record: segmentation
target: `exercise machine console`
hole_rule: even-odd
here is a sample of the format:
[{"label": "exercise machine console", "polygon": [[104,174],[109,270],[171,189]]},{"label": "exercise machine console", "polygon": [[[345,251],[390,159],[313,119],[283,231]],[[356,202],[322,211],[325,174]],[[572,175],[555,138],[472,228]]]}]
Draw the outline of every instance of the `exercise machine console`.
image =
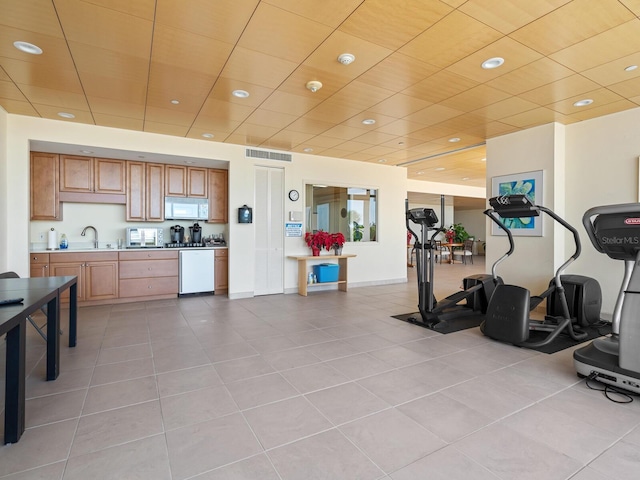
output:
[{"label": "exercise machine console", "polygon": [[[579,341],[587,338],[587,333],[581,330],[572,312],[582,314],[580,322],[591,322],[594,315],[593,310],[597,310],[598,320],[600,311],[600,288],[592,286],[595,280],[576,276],[574,280],[585,282],[591,286],[589,293],[595,298],[588,307],[575,304],[576,300],[586,302],[583,288],[578,292],[572,289],[572,308],[570,309],[562,279],[567,277],[562,275],[568,266],[580,255],[581,247],[578,231],[549,209],[532,203],[526,195],[505,195],[491,198],[489,202],[491,207],[484,212],[498,227],[506,232],[509,243],[509,250],[493,264],[492,275],[496,275],[497,266],[514,252],[515,246],[512,233],[502,220],[508,218],[539,217],[543,211],[572,233],[575,244],[575,253],[558,268],[547,290],[536,296],[532,296],[529,290],[519,286],[502,284],[498,285],[489,303],[485,320],[481,326],[482,332],[491,338],[523,347],[536,348],[549,344],[562,332],[568,333],[572,339]],[[547,299],[547,314],[544,321],[530,320],[530,311]],[[548,332],[543,339],[536,341],[530,339],[531,330]]]},{"label": "exercise machine console", "polygon": [[594,207],[584,213],[583,224],[592,243],[598,252],[602,253],[615,260],[624,261],[624,275],[613,313],[611,326],[612,332],[610,336],[596,339],[586,346],[574,351],[574,365],[579,376],[594,378],[601,382],[640,394],[640,229],[640,204],[634,203]]}]

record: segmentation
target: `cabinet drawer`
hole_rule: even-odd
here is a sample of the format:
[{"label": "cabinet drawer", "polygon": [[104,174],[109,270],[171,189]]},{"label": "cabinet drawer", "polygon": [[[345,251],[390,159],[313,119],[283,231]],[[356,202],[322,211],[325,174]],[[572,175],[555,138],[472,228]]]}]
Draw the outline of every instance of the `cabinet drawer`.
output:
[{"label": "cabinet drawer", "polygon": [[178,260],[170,259],[168,260],[147,260],[125,261],[121,261],[119,271],[120,279],[154,277],[168,277],[178,275]]},{"label": "cabinet drawer", "polygon": [[178,294],[178,276],[173,277],[161,277],[151,278],[129,279],[121,279],[119,283],[120,293],[120,298],[126,298],[157,295],[172,294]]},{"label": "cabinet drawer", "polygon": [[30,260],[32,264],[48,264],[49,262],[49,254],[47,253],[40,253],[34,254],[36,253],[32,253],[31,255],[30,253]]},{"label": "cabinet drawer", "polygon": [[75,263],[107,261],[118,261],[118,254],[116,251],[112,252],[105,252],[95,251],[90,253],[54,253],[50,254],[50,263]]},{"label": "cabinet drawer", "polygon": [[178,251],[174,250],[140,250],[121,252],[119,254],[119,261],[128,260],[150,260],[173,259],[178,259]]}]

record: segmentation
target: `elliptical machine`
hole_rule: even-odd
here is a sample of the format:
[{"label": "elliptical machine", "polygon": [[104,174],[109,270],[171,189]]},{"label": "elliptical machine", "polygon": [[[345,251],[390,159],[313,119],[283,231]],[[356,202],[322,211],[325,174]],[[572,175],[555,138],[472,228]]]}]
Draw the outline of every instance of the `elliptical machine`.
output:
[{"label": "elliptical machine", "polygon": [[[494,276],[483,274],[472,275],[463,279],[463,290],[455,293],[440,301],[436,301],[433,291],[433,284],[436,246],[434,237],[446,229],[434,227],[438,222],[438,218],[434,210],[430,208],[423,208],[409,209],[406,201],[406,227],[415,239],[414,245],[416,253],[416,270],[418,283],[419,301],[418,305],[420,317],[409,317],[406,321],[435,330],[444,330],[449,327],[449,323],[466,316],[485,313],[495,286]],[[420,236],[411,228],[410,221],[420,226]]]},{"label": "elliptical machine", "polygon": [[[485,320],[481,326],[481,330],[485,335],[497,340],[528,348],[537,348],[548,344],[565,330],[574,341],[584,340],[589,334],[581,330],[578,324],[588,323],[599,320],[601,297],[600,288],[596,281],[587,277],[570,276],[576,282],[590,285],[589,298],[572,289],[572,309],[570,310],[562,280],[567,278],[561,274],[580,255],[581,247],[578,231],[548,208],[533,204],[526,195],[505,195],[489,199],[491,208],[483,212],[506,233],[509,243],[509,250],[495,262],[492,268],[492,275],[496,275],[496,267],[514,252],[515,246],[511,231],[500,219],[505,218],[538,217],[543,211],[572,233],[575,244],[575,253],[558,268],[547,290],[537,296],[531,296],[530,290],[514,285],[499,284],[489,302]],[[544,321],[530,321],[528,313],[547,298],[547,314]],[[542,340],[534,341],[529,339],[531,330],[549,332]],[[576,320],[575,315],[581,316]],[[576,304],[576,300],[583,303]],[[597,288],[593,286],[595,281]]]},{"label": "elliptical machine", "polygon": [[623,260],[625,265],[623,279],[612,317],[612,336],[595,339],[587,346],[574,351],[574,363],[578,376],[594,378],[601,382],[640,394],[640,321],[639,317],[640,303],[640,205],[636,203],[595,207],[590,209],[583,215],[583,223],[590,239],[596,250],[616,260]]}]

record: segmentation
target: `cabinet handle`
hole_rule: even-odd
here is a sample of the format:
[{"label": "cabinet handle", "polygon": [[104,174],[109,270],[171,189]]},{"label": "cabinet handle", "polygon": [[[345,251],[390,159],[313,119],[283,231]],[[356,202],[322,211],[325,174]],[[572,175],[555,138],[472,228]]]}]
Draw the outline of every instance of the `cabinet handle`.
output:
[{"label": "cabinet handle", "polygon": [[153,287],[150,285],[149,284],[148,289],[151,289]]},{"label": "cabinet handle", "polygon": [[147,269],[150,271],[153,269],[150,267]]}]

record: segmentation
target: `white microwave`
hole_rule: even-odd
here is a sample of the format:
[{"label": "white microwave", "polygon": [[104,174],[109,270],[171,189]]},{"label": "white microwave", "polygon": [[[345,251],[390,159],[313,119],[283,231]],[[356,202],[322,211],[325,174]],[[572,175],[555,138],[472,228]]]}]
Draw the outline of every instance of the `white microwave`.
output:
[{"label": "white microwave", "polygon": [[208,199],[204,198],[169,197],[165,197],[165,220],[199,220],[204,221],[208,220]]},{"label": "white microwave", "polygon": [[126,248],[157,248],[164,247],[163,230],[162,228],[152,227],[128,227],[126,230]]}]

